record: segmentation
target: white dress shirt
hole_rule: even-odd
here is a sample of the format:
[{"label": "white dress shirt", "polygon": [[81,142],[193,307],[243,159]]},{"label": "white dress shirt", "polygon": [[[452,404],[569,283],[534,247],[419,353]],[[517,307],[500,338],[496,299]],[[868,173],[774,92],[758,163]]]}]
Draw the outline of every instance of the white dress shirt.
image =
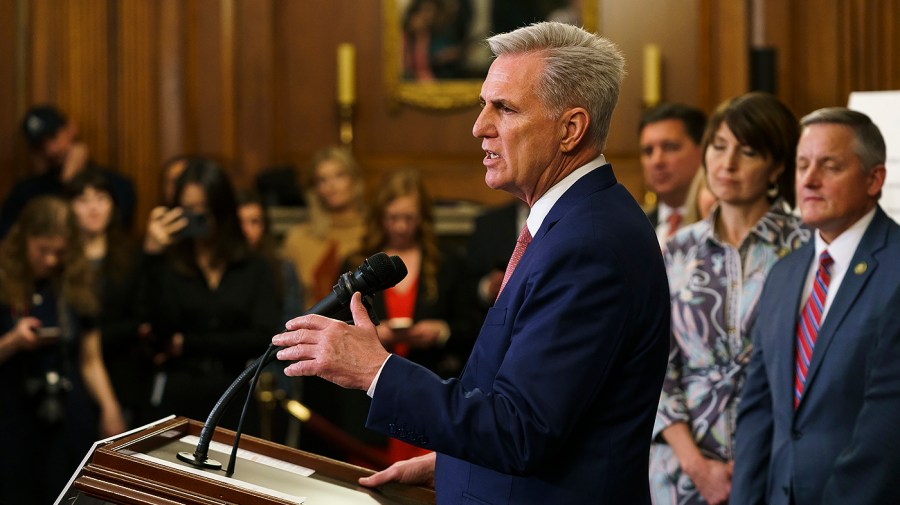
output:
[{"label": "white dress shirt", "polygon": [[847,272],[851,266],[852,259],[864,234],[875,215],[875,209],[873,209],[833,240],[830,244],[825,242],[817,230],[815,234],[815,255],[809,269],[799,309],[801,313],[811,292],[813,283],[819,266],[819,258],[822,252],[827,249],[834,262],[832,266],[830,279],[820,324],[823,324],[832,303]]}]

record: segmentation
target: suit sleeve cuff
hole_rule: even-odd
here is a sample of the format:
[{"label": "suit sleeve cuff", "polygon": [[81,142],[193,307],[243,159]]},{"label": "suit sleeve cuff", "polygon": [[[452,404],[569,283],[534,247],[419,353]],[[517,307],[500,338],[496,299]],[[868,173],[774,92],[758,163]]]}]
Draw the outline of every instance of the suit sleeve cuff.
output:
[{"label": "suit sleeve cuff", "polygon": [[389,354],[382,364],[377,373],[371,384],[367,390],[366,393],[368,397],[373,398],[377,383],[385,365],[392,355],[393,354]]}]

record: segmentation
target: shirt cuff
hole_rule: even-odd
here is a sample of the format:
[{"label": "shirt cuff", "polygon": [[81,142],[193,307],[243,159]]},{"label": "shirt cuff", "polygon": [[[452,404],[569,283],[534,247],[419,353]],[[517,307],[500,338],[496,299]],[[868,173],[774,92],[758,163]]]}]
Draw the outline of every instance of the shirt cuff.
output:
[{"label": "shirt cuff", "polygon": [[382,364],[377,373],[371,384],[367,390],[366,393],[368,397],[373,398],[376,387],[378,381],[382,371],[386,363],[390,358],[393,354],[389,354]]}]

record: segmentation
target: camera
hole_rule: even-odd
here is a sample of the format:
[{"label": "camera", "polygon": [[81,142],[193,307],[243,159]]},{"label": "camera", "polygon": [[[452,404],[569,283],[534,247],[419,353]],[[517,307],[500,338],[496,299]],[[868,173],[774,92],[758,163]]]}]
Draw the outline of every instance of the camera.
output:
[{"label": "camera", "polygon": [[42,376],[26,378],[24,385],[26,393],[35,403],[34,407],[37,420],[43,424],[49,426],[58,424],[65,420],[66,412],[66,396],[72,388],[72,382],[58,371],[46,371]]},{"label": "camera", "polygon": [[187,218],[187,225],[176,233],[176,236],[183,238],[199,238],[207,236],[209,232],[209,219],[207,213],[197,213],[184,208],[183,217]]}]

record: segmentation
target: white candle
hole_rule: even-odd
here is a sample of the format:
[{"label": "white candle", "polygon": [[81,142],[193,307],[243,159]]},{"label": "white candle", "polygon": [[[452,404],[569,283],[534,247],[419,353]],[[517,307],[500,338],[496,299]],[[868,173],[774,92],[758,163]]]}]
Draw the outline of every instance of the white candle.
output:
[{"label": "white candle", "polygon": [[355,48],[353,44],[347,43],[341,43],[337,49],[337,99],[339,104],[344,105],[352,105],[355,101]]},{"label": "white candle", "polygon": [[661,96],[661,54],[659,46],[655,44],[648,44],[644,46],[644,56],[643,61],[644,65],[643,86],[643,100],[646,107],[653,107],[659,103]]}]

